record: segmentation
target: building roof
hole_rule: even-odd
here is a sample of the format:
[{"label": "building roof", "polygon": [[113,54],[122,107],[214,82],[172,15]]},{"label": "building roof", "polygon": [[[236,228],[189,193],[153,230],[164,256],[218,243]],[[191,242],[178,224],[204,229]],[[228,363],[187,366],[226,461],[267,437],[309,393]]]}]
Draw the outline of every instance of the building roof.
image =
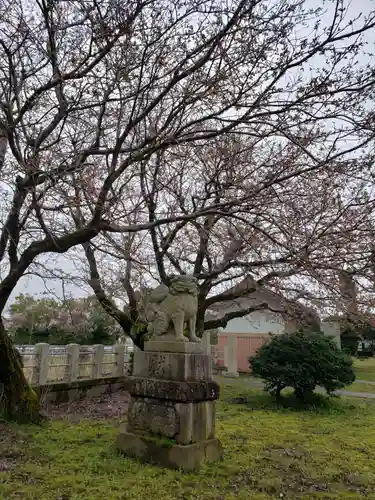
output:
[{"label": "building roof", "polygon": [[[318,313],[312,308],[306,306],[297,301],[290,300],[275,292],[264,287],[260,287],[255,291],[248,292],[254,289],[254,281],[250,278],[245,278],[241,282],[222,294],[222,300],[210,306],[210,310],[219,317],[224,316],[228,311],[243,310],[263,304],[268,304],[267,310],[275,314],[281,315],[286,321],[293,320],[299,325],[319,325],[320,321]],[[239,295],[232,299],[229,297]]]}]

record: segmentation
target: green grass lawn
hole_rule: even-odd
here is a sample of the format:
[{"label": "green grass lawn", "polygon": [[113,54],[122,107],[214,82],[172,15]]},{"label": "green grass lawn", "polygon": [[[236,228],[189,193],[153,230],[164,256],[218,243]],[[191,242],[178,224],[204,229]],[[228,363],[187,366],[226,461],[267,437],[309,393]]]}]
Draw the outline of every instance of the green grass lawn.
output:
[{"label": "green grass lawn", "polygon": [[[249,385],[249,383],[254,382],[254,388],[258,386],[259,388],[259,384],[262,383],[260,379],[249,377],[249,375],[241,374],[238,379],[230,379],[230,382],[226,379],[222,377],[218,377],[218,380],[222,383],[228,382],[232,385],[240,386]],[[363,382],[362,383],[358,378],[357,381],[352,384],[345,387],[342,391],[348,391],[364,393],[368,393],[375,394],[375,384],[371,384]]]},{"label": "green grass lawn", "polygon": [[368,384],[360,382],[354,382],[354,383],[344,388],[343,390],[364,393],[370,393],[375,394],[375,385],[373,384]]},{"label": "green grass lawn", "polygon": [[375,444],[375,402],[353,399],[329,399],[317,397],[313,405],[297,409],[293,400],[286,398],[283,406],[277,405],[273,399],[256,389],[247,387],[240,380],[231,385],[222,384],[222,396],[217,406],[217,435],[224,445],[224,461],[204,467],[198,472],[189,474],[142,464],[120,455],[114,448],[119,422],[85,420],[77,423],[60,420],[48,422],[41,427],[25,426],[0,427],[0,500],[112,500],[127,499],[173,500],[205,499],[220,500],[249,499],[260,500],[305,498],[310,499],[348,499],[375,498],[375,455],[373,451]]},{"label": "green grass lawn", "polygon": [[371,393],[375,394],[375,385],[363,383],[359,380],[375,381],[375,358],[369,358],[364,360],[356,359],[354,360],[354,364],[357,380],[355,383],[345,388],[347,390],[357,392],[364,392]]},{"label": "green grass lawn", "polygon": [[356,373],[357,379],[359,379],[371,381],[375,381],[375,358],[370,358],[366,359],[362,359],[364,360],[356,359],[354,361],[354,365]]}]

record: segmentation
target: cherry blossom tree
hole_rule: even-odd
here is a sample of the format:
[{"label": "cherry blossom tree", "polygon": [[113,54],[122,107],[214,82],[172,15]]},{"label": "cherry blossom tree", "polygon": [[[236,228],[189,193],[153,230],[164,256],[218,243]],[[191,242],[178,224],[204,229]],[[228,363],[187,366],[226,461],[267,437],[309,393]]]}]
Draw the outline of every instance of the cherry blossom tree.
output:
[{"label": "cherry blossom tree", "polygon": [[59,300],[49,297],[36,298],[30,295],[23,295],[17,297],[10,307],[9,316],[7,320],[7,329],[17,344],[34,344],[38,342],[46,342],[52,344],[64,345],[69,343],[100,344],[98,343],[114,344],[123,333],[113,318],[105,313],[95,296],[80,298]]},{"label": "cherry blossom tree", "polygon": [[[138,220],[142,217],[151,222],[163,216],[181,211],[186,214],[202,209],[214,199],[217,206],[229,199],[243,200],[231,208],[226,207],[194,220],[188,219],[136,233],[103,233],[101,237],[84,246],[91,286],[106,310],[115,317],[138,345],[142,347],[146,324],[135,330],[130,327],[141,322],[135,291],[159,282],[167,284],[172,274],[193,274],[199,281],[197,330],[201,334],[204,330],[225,326],[229,320],[265,308],[283,315],[291,325],[319,328],[319,319],[313,308],[327,314],[333,311],[371,307],[373,295],[368,288],[371,284],[374,229],[373,151],[372,146],[355,159],[349,157],[344,149],[330,157],[322,157],[316,169],[297,145],[287,141],[250,139],[232,134],[230,138],[218,138],[202,146],[176,149],[149,160],[140,173],[140,193],[135,205],[145,204],[147,209],[134,215]],[[123,312],[106,296],[106,288],[116,283],[131,308]],[[311,139],[312,149],[318,149],[320,140],[327,142],[330,137],[325,134]],[[355,299],[352,293],[354,279],[362,284]]]},{"label": "cherry blossom tree", "polygon": [[[86,253],[92,250],[89,242],[103,234],[132,234],[192,220],[203,221],[217,211],[237,212],[253,198],[252,188],[217,199],[211,195],[206,201],[179,207],[175,212],[154,213],[146,196],[136,203],[143,189],[144,169],[152,167],[160,153],[176,154],[181,149],[202,147],[217,138],[237,134],[271,144],[277,137],[304,157],[307,171],[312,172],[342,156],[344,149],[360,154],[372,141],[373,119],[368,104],[372,98],[374,75],[363,37],[374,28],[374,13],[349,19],[346,0],[336,0],[314,9],[308,1],[222,0],[131,0],[127,2],[116,0],[4,0],[0,6],[0,166],[1,172],[0,309],[2,313],[15,286],[26,273],[30,273],[47,253],[63,253],[78,245],[84,245]],[[39,413],[36,397],[27,384],[16,351],[0,322],[0,381],[2,388],[2,413],[13,418],[36,419]],[[358,64],[358,55],[366,55],[370,63]],[[174,179],[162,178],[166,185]],[[353,146],[345,146],[349,138]],[[265,184],[272,185],[272,177]]]}]

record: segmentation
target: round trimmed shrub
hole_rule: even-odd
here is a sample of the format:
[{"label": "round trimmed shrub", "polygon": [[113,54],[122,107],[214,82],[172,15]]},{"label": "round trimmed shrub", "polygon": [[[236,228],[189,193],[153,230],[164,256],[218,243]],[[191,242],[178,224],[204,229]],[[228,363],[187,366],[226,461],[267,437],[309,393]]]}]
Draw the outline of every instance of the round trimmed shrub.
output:
[{"label": "round trimmed shrub", "polygon": [[294,334],[274,336],[270,342],[264,345],[257,351],[256,355],[249,358],[250,366],[253,376],[263,379],[265,383],[265,390],[279,397],[282,390],[287,387],[293,388],[297,399],[305,400],[312,394],[317,386],[324,387],[330,396],[335,390],[340,389],[354,382],[355,376],[351,357],[342,352],[331,338],[324,336],[320,333],[305,333],[300,331]]}]

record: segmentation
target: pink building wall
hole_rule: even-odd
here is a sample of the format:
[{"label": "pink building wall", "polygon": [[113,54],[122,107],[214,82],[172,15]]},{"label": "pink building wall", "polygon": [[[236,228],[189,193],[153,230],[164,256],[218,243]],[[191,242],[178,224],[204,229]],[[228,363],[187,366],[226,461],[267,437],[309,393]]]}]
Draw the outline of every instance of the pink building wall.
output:
[{"label": "pink building wall", "polygon": [[[237,349],[237,368],[238,372],[248,373],[250,372],[248,358],[255,353],[261,346],[270,340],[269,334],[246,335],[231,333],[229,335],[235,335],[237,341],[236,345]],[[228,342],[228,335],[218,334],[217,353],[217,364],[223,366],[224,364],[224,348]]]}]

